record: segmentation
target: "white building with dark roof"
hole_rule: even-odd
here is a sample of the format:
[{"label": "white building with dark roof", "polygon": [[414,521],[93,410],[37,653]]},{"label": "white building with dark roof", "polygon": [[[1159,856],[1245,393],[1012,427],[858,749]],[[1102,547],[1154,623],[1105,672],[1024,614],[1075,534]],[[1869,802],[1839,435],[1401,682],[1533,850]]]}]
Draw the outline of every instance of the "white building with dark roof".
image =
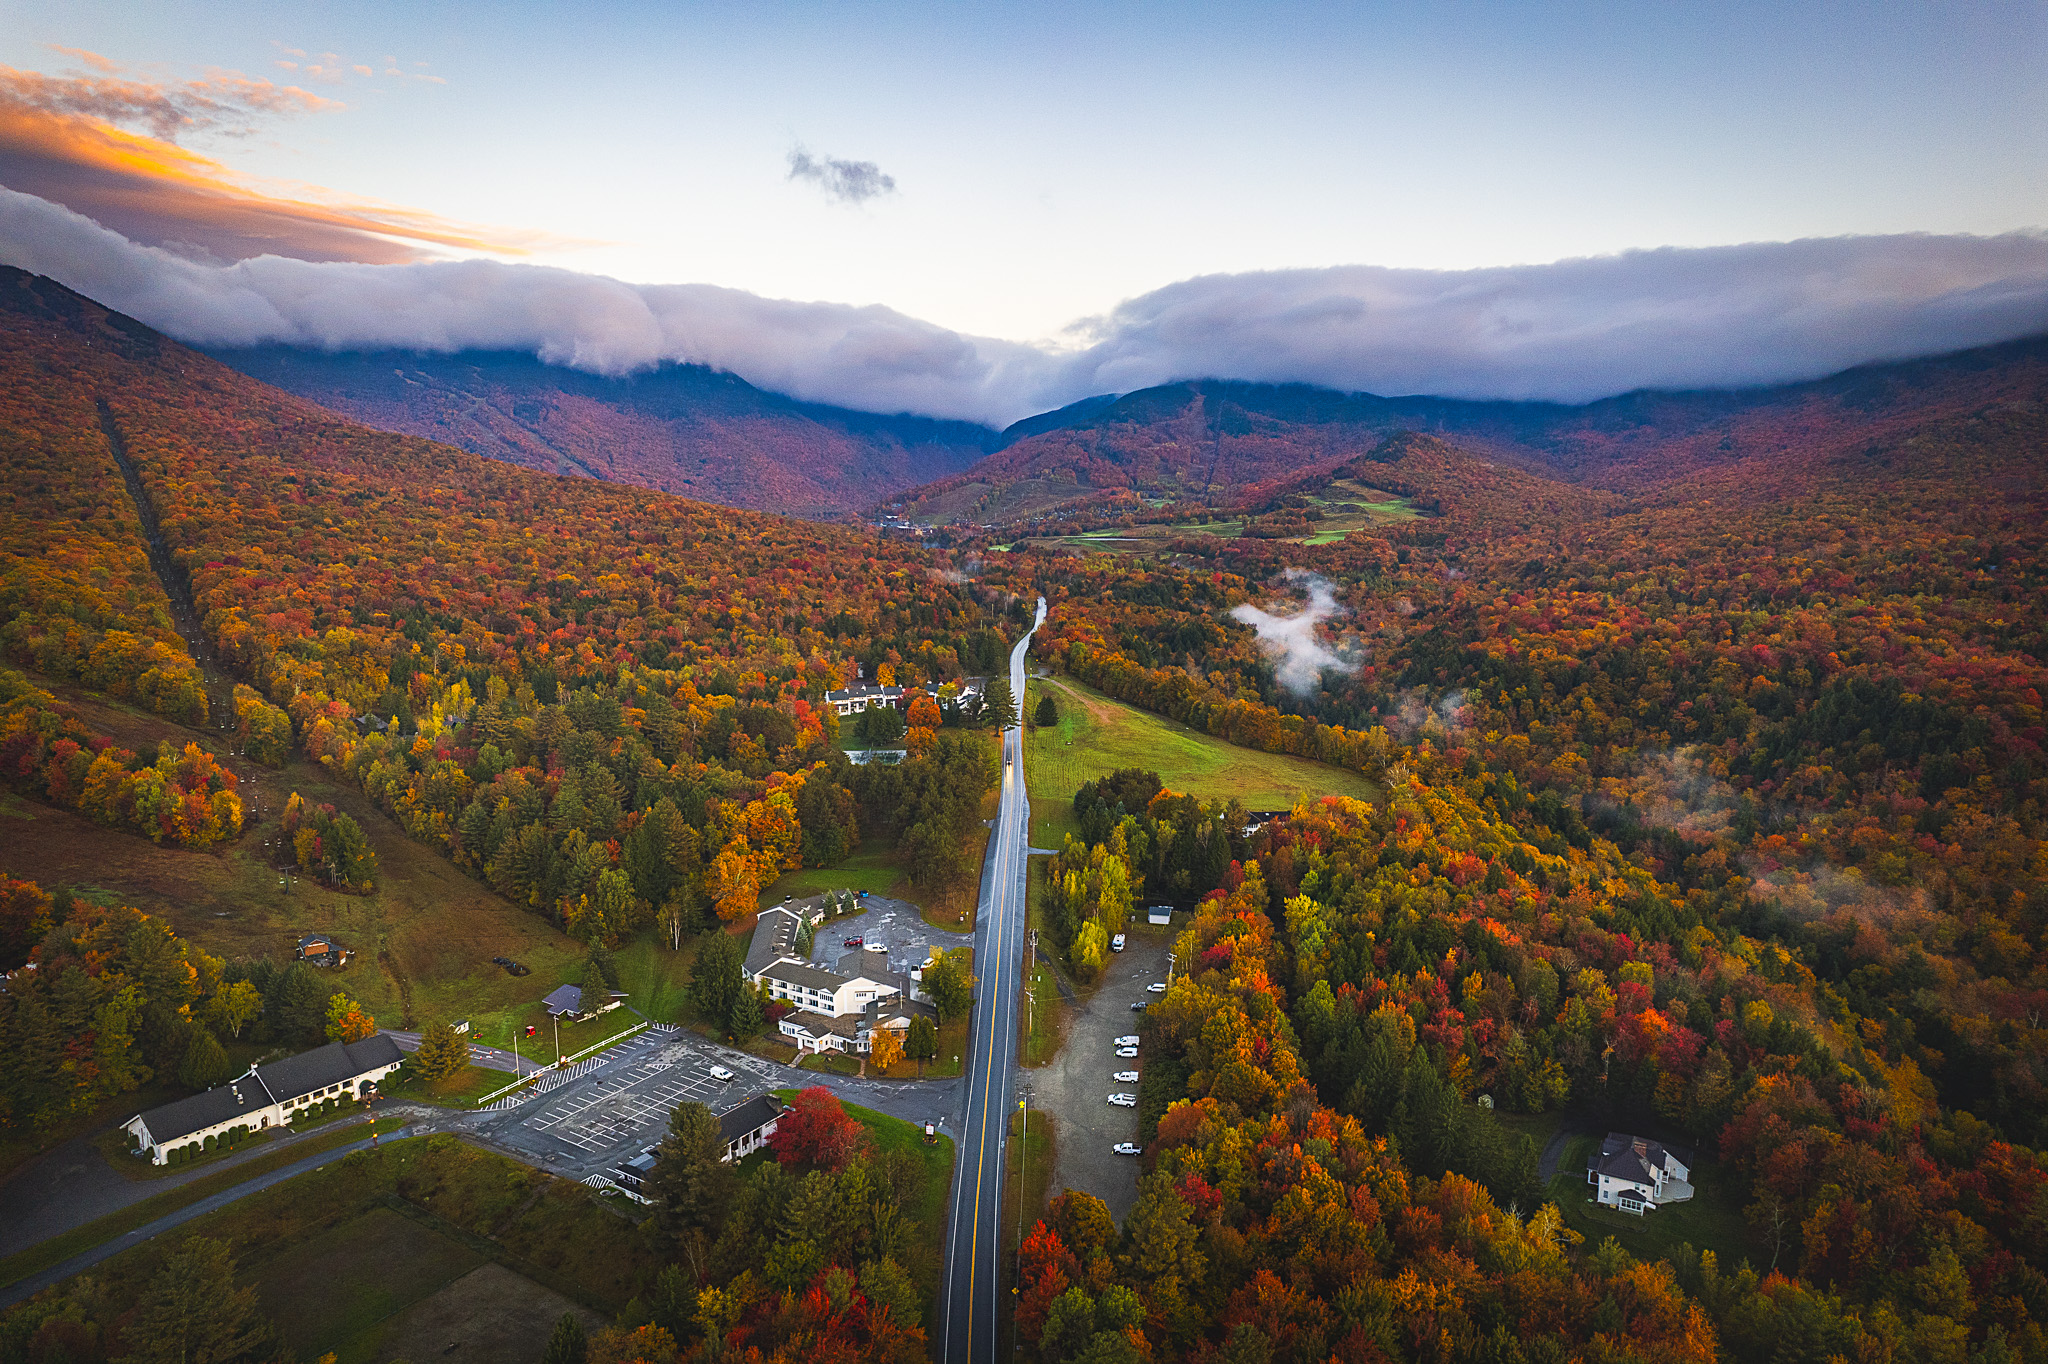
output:
[{"label": "white building with dark roof", "polygon": [[901,707],[905,689],[899,686],[883,686],[862,681],[849,688],[826,691],[824,698],[840,717],[856,714],[878,706]]},{"label": "white building with dark roof", "polygon": [[1639,1215],[1662,1204],[1690,1199],[1695,1191],[1688,1181],[1690,1168],[1660,1143],[1629,1134],[1609,1132],[1598,1153],[1589,1159],[1587,1173],[1589,1185],[1595,1186],[1597,1203]]},{"label": "white building with dark roof", "polygon": [[287,1124],[304,1110],[333,1098],[361,1099],[405,1059],[392,1038],[380,1032],[355,1044],[338,1042],[258,1067],[225,1085],[140,1113],[122,1126],[156,1165],[166,1164],[175,1151],[203,1147],[206,1140],[241,1128],[253,1131]]},{"label": "white building with dark roof", "polygon": [[777,1030],[801,1051],[867,1051],[868,1015],[872,1007],[886,1002],[899,1013],[913,1008],[914,980],[889,968],[886,952],[855,950],[842,955],[836,970],[812,963],[797,948],[796,915],[784,907],[763,911],[743,971],[748,983],[795,1011],[782,1017]]}]

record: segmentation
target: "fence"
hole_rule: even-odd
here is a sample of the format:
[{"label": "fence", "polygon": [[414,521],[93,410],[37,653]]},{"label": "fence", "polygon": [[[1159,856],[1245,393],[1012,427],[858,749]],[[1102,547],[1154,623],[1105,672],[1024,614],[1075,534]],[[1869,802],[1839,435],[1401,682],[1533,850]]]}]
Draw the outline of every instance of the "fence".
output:
[{"label": "fence", "polygon": [[600,1051],[625,1041],[650,1027],[673,1027],[642,1022],[564,1059],[560,1065],[531,1073],[478,1099],[475,1106],[480,1111],[503,1111],[517,1106],[593,1069],[594,1065],[586,1059]]}]

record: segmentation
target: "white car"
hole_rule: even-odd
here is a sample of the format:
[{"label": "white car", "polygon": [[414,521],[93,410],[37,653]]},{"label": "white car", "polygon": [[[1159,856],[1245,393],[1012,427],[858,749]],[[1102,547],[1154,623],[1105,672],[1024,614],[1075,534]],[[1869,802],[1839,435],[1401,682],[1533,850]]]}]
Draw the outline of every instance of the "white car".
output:
[{"label": "white car", "polygon": [[1115,1054],[1118,1058],[1125,1059],[1134,1059],[1139,1055],[1138,1048],[1134,1046],[1117,1048]]},{"label": "white car", "polygon": [[1114,1106],[1135,1107],[1137,1103],[1136,1095],[1129,1093],[1115,1093],[1108,1096],[1108,1102]]},{"label": "white car", "polygon": [[1114,1039],[1114,1045],[1121,1047],[1134,1047],[1140,1045],[1141,1039],[1138,1035],[1123,1035]]},{"label": "white car", "polygon": [[1156,994],[1162,994],[1166,992],[1169,987],[1163,982],[1152,982],[1146,987],[1148,992]]},{"label": "white car", "polygon": [[1125,950],[1127,940],[1125,933],[1116,933],[1111,940],[1112,951],[1120,953]]},{"label": "white car", "polygon": [[1131,1070],[1114,1072],[1111,1079],[1120,1083],[1137,1083],[1140,1078],[1139,1072]]},{"label": "white car", "polygon": [[713,1065],[710,1069],[709,1073],[711,1077],[721,1082],[729,1083],[737,1079],[736,1073],[720,1065]]},{"label": "white car", "polygon": [[1113,1149],[1116,1154],[1130,1156],[1137,1156],[1142,1155],[1142,1148],[1133,1143],[1127,1142],[1116,1143]]}]

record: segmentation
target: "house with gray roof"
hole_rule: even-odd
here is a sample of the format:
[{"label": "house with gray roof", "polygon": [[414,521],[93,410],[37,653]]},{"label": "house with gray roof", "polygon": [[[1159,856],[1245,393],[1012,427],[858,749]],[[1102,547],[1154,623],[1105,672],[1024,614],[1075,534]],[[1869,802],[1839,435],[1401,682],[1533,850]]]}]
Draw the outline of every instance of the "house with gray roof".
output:
[{"label": "house with gray roof", "polygon": [[218,1138],[239,1128],[254,1131],[287,1124],[306,1109],[335,1098],[358,1099],[367,1097],[377,1083],[403,1062],[403,1055],[390,1035],[379,1033],[356,1043],[337,1042],[254,1068],[225,1085],[138,1114],[122,1126],[158,1166],[168,1162],[173,1152],[202,1148],[208,1138]]},{"label": "house with gray roof", "polygon": [[1596,1202],[1639,1216],[1663,1204],[1691,1199],[1695,1190],[1688,1181],[1690,1167],[1660,1143],[1638,1136],[1610,1131],[1606,1136],[1598,1153],[1589,1158],[1587,1173],[1588,1183],[1596,1188]]},{"label": "house with gray roof", "polygon": [[721,1159],[726,1162],[735,1162],[765,1145],[776,1130],[783,1109],[781,1103],[771,1094],[754,1095],[718,1116],[723,1147]]}]

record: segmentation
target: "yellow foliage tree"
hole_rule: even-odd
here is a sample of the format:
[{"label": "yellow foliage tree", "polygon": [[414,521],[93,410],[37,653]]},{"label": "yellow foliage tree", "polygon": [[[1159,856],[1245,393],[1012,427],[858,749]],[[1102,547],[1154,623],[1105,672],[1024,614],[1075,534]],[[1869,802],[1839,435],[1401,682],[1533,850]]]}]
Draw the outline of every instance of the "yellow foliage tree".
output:
[{"label": "yellow foliage tree", "polygon": [[902,1035],[898,1030],[890,1028],[876,1028],[871,1035],[871,1060],[876,1072],[886,1072],[901,1062],[905,1053]]}]

